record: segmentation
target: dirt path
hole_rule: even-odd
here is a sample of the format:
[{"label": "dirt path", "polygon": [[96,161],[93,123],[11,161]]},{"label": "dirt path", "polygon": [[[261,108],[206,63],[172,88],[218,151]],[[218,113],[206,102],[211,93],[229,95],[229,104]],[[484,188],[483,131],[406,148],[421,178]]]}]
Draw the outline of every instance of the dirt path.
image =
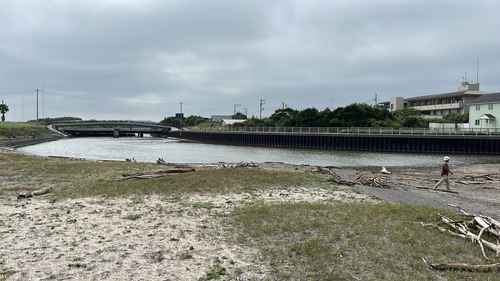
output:
[{"label": "dirt path", "polygon": [[[446,187],[440,186],[438,191],[431,189],[440,180],[440,167],[413,167],[407,166],[385,167],[390,174],[381,173],[382,167],[361,167],[357,169],[337,167],[327,167],[336,175],[342,179],[357,183],[356,186],[361,190],[384,200],[412,205],[423,205],[451,210],[461,214],[460,209],[470,213],[488,216],[500,220],[500,164],[479,164],[464,166],[453,166],[452,162],[449,167],[455,174],[450,178],[452,193],[445,192]],[[317,172],[318,167],[306,165],[296,165],[272,162],[274,163],[259,163],[259,168],[266,168],[313,172]],[[375,178],[384,188],[359,183],[360,181]],[[231,166],[237,163],[226,163]]]},{"label": "dirt path", "polygon": [[[457,193],[449,193],[441,191],[435,191],[431,189],[440,178],[440,167],[385,167],[391,174],[387,175],[380,173],[381,168],[367,167],[359,170],[341,169],[336,172],[344,178],[355,181],[360,177],[376,177],[382,179],[387,184],[386,188],[363,185],[357,185],[362,190],[385,200],[414,205],[424,205],[448,209],[460,213],[459,207],[469,213],[474,213],[489,216],[495,219],[500,219],[500,165],[494,164],[479,164],[467,166],[451,166],[450,169],[455,173],[451,178],[451,189]],[[440,190],[447,189],[443,186],[439,186]]]}]

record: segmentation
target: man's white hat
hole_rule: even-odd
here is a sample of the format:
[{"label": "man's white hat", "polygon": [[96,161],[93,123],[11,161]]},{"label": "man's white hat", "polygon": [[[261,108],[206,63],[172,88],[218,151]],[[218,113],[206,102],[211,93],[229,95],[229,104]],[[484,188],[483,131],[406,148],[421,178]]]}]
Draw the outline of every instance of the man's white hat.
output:
[{"label": "man's white hat", "polygon": [[444,158],[444,161],[448,161],[449,159],[448,155],[447,157],[446,155]]}]

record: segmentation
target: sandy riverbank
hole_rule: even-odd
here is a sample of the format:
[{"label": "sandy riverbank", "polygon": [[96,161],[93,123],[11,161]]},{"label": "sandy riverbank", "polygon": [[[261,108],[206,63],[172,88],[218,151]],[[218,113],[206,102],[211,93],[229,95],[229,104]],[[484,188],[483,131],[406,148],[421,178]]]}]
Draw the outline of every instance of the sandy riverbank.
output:
[{"label": "sandy riverbank", "polygon": [[223,217],[231,212],[235,207],[258,202],[322,202],[329,200],[378,201],[369,195],[355,193],[349,188],[337,190],[305,185],[284,189],[268,189],[264,192],[232,193],[221,196],[205,195],[196,195],[183,198],[168,198],[157,196],[148,196],[140,200],[132,198],[122,199],[85,198],[51,203],[43,196],[18,200],[14,194],[0,197],[0,236],[2,243],[0,251],[0,262],[3,268],[12,269],[12,275],[6,280],[198,280],[211,271],[216,260],[237,278],[231,280],[265,280],[271,276],[269,264],[260,260],[258,250],[225,243]]},{"label": "sandy riverbank", "polygon": [[[346,180],[356,182],[360,179],[377,178],[386,188],[356,185],[363,193],[354,192],[349,188],[330,189],[306,184],[283,190],[276,188],[261,192],[230,194],[222,196],[199,195],[182,198],[168,198],[157,196],[149,196],[138,201],[134,198],[118,199],[89,198],[50,202],[43,196],[18,200],[14,194],[0,196],[0,236],[2,243],[0,251],[0,263],[3,268],[12,270],[9,280],[197,280],[211,271],[216,258],[230,272],[237,272],[239,280],[264,280],[270,276],[271,269],[268,264],[259,260],[255,249],[227,244],[221,238],[224,234],[220,216],[231,213],[235,207],[255,202],[323,202],[330,199],[341,200],[378,202],[377,198],[412,205],[424,205],[445,208],[458,212],[457,206],[468,212],[491,216],[496,219],[500,219],[500,165],[487,165],[451,166],[455,174],[452,178],[452,189],[459,193],[448,193],[426,189],[432,187],[439,178],[439,167],[386,167],[391,174],[382,174],[379,167],[365,167],[358,169],[330,168],[335,174]],[[293,165],[282,163],[259,163],[260,169],[282,169],[303,172],[314,172],[316,167],[305,165]],[[200,164],[184,164],[195,168]],[[207,209],[199,206],[212,206]]]}]

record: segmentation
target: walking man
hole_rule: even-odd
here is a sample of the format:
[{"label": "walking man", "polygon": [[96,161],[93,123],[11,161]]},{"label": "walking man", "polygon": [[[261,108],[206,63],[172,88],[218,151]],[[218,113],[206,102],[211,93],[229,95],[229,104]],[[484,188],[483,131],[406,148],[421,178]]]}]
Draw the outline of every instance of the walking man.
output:
[{"label": "walking man", "polygon": [[453,174],[452,170],[451,172],[448,165],[449,159],[448,155],[444,157],[444,162],[442,163],[441,172],[442,179],[434,186],[434,190],[436,190],[438,186],[442,184],[442,183],[446,183],[446,186],[447,190],[450,190],[449,174],[453,175]]}]

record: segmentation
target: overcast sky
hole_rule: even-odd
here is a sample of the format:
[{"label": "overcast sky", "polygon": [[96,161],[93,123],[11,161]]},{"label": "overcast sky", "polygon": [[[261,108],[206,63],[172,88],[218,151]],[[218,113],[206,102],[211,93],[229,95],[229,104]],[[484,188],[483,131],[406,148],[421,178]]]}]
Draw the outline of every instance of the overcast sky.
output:
[{"label": "overcast sky", "polygon": [[38,118],[70,116],[86,119],[123,119],[159,121],[181,111],[187,116],[231,115],[235,109],[259,117],[259,102],[265,100],[261,117],[267,117],[284,104],[295,109],[314,107],[320,110],[345,106],[355,102],[373,104],[376,95],[379,102],[398,96],[408,97],[457,91],[467,72],[467,81],[476,82],[479,76],[480,90],[500,92],[500,1],[420,0],[317,0],[294,1],[290,0],[163,0],[53,0],[0,0],[0,97],[11,109],[6,115],[6,121],[24,121],[36,119],[36,89],[40,89]]}]

